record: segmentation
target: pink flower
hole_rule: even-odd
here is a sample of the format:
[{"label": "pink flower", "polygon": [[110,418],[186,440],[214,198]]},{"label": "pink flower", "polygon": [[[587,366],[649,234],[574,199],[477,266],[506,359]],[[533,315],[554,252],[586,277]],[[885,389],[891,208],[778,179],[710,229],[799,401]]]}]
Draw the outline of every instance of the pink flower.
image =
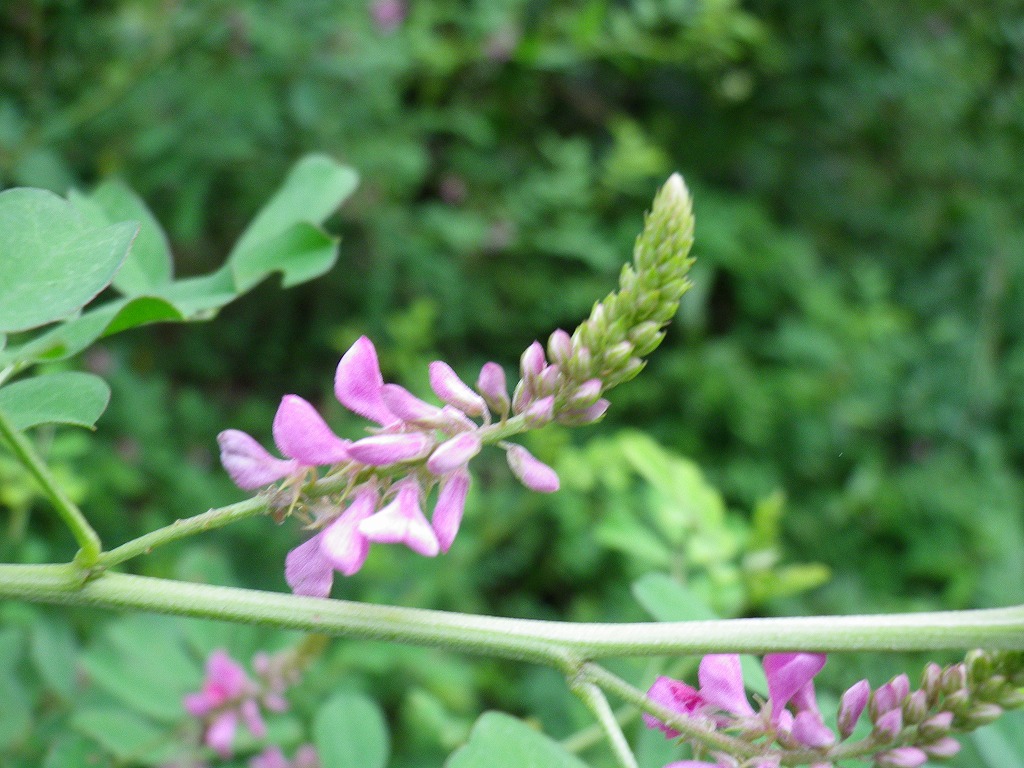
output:
[{"label": "pink flower", "polygon": [[399,481],[396,485],[397,492],[394,499],[377,513],[359,523],[357,530],[370,541],[381,543],[403,543],[415,552],[428,557],[436,556],[441,549],[436,534],[420,508],[420,500],[421,490],[418,481],[412,476]]},{"label": "pink flower", "polygon": [[429,375],[431,387],[435,394],[444,402],[457,408],[468,416],[481,416],[485,414],[486,406],[483,397],[468,387],[448,364],[441,361],[433,361],[429,367]]},{"label": "pink flower", "polygon": [[[688,717],[700,711],[706,702],[697,690],[686,684],[664,676],[659,676],[647,692],[647,696],[653,701],[671,710]],[[677,738],[680,733],[648,713],[643,713],[643,719],[648,728],[656,728],[661,730],[665,733],[667,738]]]},{"label": "pink flower", "polygon": [[434,450],[426,464],[428,470],[434,475],[445,475],[465,466],[469,461],[479,453],[482,448],[482,444],[478,435],[472,432],[468,432],[457,435],[443,443]]},{"label": "pink flower", "polygon": [[349,460],[348,448],[350,441],[339,438],[329,427],[313,406],[301,397],[294,395],[286,395],[282,400],[273,422],[273,432],[275,443],[282,453],[306,466],[328,465]]},{"label": "pink flower", "polygon": [[744,686],[739,656],[734,654],[714,654],[703,657],[700,663],[698,674],[703,698],[710,705],[729,713],[742,717],[754,716],[754,712],[747,699]]},{"label": "pink flower", "polygon": [[359,440],[349,445],[349,454],[358,462],[372,466],[387,466],[393,464],[421,459],[428,455],[434,444],[433,438],[427,434],[419,432],[376,435]]},{"label": "pink flower", "polygon": [[525,448],[519,445],[513,444],[506,449],[506,455],[509,466],[515,476],[528,488],[535,491],[545,493],[552,493],[558,490],[560,485],[557,473],[550,467],[537,459]]},{"label": "pink flower", "polygon": [[386,34],[392,33],[399,27],[406,17],[407,11],[405,3],[400,0],[376,0],[371,4],[370,11],[374,22],[380,31]]},{"label": "pink flower", "polygon": [[261,738],[265,735],[266,729],[257,703],[258,689],[249,678],[242,667],[222,650],[216,650],[208,658],[203,686],[200,692],[186,695],[183,701],[184,707],[189,714],[207,721],[203,742],[225,759],[231,757],[233,741],[240,718],[255,737]]},{"label": "pink flower", "polygon": [[437,537],[441,553],[447,553],[450,548],[459,529],[470,484],[470,474],[464,470],[459,470],[449,475],[442,481],[432,517],[431,523]]}]

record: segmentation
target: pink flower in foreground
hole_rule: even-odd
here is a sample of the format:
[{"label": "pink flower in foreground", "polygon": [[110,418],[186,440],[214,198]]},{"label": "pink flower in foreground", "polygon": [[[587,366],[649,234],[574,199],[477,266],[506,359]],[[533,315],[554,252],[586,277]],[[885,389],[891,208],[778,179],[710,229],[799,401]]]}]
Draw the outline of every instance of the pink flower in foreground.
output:
[{"label": "pink flower in foreground", "polygon": [[[807,747],[825,747],[835,742],[835,735],[824,725],[815,699],[812,680],[825,664],[825,654],[788,653],[766,655],[763,664],[769,687],[769,698],[758,716],[748,701],[743,682],[739,656],[732,654],[710,654],[702,659],[699,669],[700,690],[696,690],[683,683],[666,678],[659,678],[647,693],[649,697],[684,716],[710,715],[717,711],[725,714],[714,716],[713,720],[719,727],[752,726],[759,720],[781,738],[793,739]],[[675,733],[655,718],[644,715],[649,727],[661,727],[670,737]],[[796,711],[795,715],[786,708],[791,702]]]},{"label": "pink flower in foreground", "polygon": [[370,541],[382,543],[402,543],[419,554],[430,557],[436,556],[441,551],[436,534],[420,508],[420,497],[421,491],[418,480],[411,477],[400,481],[396,485],[397,492],[394,499],[377,513],[359,523],[357,530]]}]

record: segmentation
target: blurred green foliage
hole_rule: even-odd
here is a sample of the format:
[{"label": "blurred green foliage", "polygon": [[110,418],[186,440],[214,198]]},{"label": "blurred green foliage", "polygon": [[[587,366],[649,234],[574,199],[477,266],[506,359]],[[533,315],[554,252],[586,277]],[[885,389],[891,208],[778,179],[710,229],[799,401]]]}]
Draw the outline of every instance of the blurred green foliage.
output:
[{"label": "blurred green foliage", "polygon": [[[572,328],[613,285],[654,189],[673,169],[683,171],[694,193],[697,224],[695,286],[647,373],[613,393],[613,408],[601,428],[538,433],[530,450],[560,466],[568,488],[547,499],[528,494],[481,460],[463,533],[451,554],[436,562],[383,550],[335,593],[350,598],[524,616],[603,620],[643,618],[629,584],[649,572],[684,576],[721,615],[946,608],[1010,604],[1024,595],[1024,329],[1018,308],[1024,303],[1024,12],[1010,0],[972,6],[945,0],[843,4],[762,0],[416,1],[395,30],[376,26],[366,2],[8,0],[0,6],[0,184],[86,190],[115,176],[130,184],[168,230],[179,276],[206,274],[221,264],[235,239],[301,154],[321,151],[359,170],[362,186],[328,228],[343,235],[339,266],[314,283],[286,292],[266,282],[209,325],[138,330],[85,352],[80,365],[110,382],[114,396],[93,440],[61,428],[41,435],[55,469],[110,544],[239,497],[216,464],[214,434],[229,425],[266,438],[278,397],[293,391],[319,404],[340,432],[359,428],[330,397],[337,354],[363,332],[376,340],[387,378],[425,392],[426,362],[442,356],[471,379],[485,359],[513,365],[523,347],[557,327]],[[562,737],[589,720],[546,674],[408,649],[337,643],[307,695],[322,702],[339,683],[373,692],[396,730],[393,765],[438,765],[488,706],[540,717],[547,732]],[[69,702],[68,671],[30,671],[24,651],[40,612],[3,605],[0,749],[4,765],[36,765]],[[149,574],[281,589],[283,556],[300,534],[260,519],[155,553],[132,566]],[[74,550],[18,467],[0,455],[3,559],[29,562],[69,558]],[[900,660],[834,658],[828,667],[837,687],[867,673],[877,684]],[[95,643],[103,617],[78,613],[58,625],[75,629],[66,642]],[[962,765],[992,765],[1006,731],[965,750]],[[682,573],[673,525],[720,522],[692,540]],[[691,513],[658,482],[690,483]],[[643,460],[623,427],[647,433]],[[60,748],[78,756],[78,736],[65,736],[49,755]],[[29,739],[18,735],[29,716],[41,723]]]}]

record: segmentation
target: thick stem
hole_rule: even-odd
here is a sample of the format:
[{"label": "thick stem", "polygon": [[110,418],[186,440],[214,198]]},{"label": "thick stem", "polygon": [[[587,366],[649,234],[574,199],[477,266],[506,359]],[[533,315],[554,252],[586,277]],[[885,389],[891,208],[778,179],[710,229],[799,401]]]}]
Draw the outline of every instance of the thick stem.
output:
[{"label": "thick stem", "polygon": [[140,610],[300,629],[340,636],[360,637],[448,647],[454,650],[535,661],[572,671],[581,661],[618,656],[654,656],[726,652],[759,653],[782,651],[869,651],[965,649],[976,647],[1024,651],[1024,607],[892,615],[749,619],[684,622],[616,624],[574,623],[504,618],[375,605],[190,583],[105,572],[81,585],[81,575],[67,565],[0,565],[0,596],[42,602]]},{"label": "thick stem", "polygon": [[603,731],[616,758],[621,768],[639,768],[636,758],[632,751],[618,722],[601,689],[592,682],[570,678],[569,685],[574,694],[578,696],[591,711]]},{"label": "thick stem", "polygon": [[176,520],[172,524],[158,529],[101,554],[95,565],[101,568],[109,568],[132,558],[149,553],[157,547],[195,534],[222,527],[234,522],[267,512],[269,508],[269,502],[265,497],[257,496],[245,501],[225,507],[210,510],[190,518]]},{"label": "thick stem", "polygon": [[72,533],[80,548],[75,560],[76,564],[84,568],[91,567],[96,561],[102,549],[100,539],[79,508],[64,494],[47,466],[39,456],[30,440],[20,431],[16,429],[5,414],[0,409],[0,434],[15,455],[39,484],[51,503]]}]

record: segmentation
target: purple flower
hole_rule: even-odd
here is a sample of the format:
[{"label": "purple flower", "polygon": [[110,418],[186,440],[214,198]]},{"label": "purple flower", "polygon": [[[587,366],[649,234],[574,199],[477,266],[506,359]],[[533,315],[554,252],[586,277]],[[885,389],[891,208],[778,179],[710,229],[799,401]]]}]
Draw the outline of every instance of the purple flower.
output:
[{"label": "purple flower", "polygon": [[707,703],[724,711],[742,717],[752,716],[755,714],[746,697],[739,656],[734,654],[714,654],[703,657],[699,666],[698,676],[701,688],[701,694]]},{"label": "purple flower", "polygon": [[370,13],[377,28],[384,34],[389,34],[397,30],[406,17],[407,9],[405,2],[401,0],[374,0],[370,7]]},{"label": "purple flower", "polygon": [[507,384],[504,369],[496,363],[488,362],[483,365],[477,381],[477,388],[492,411],[502,417],[508,413],[510,406]]},{"label": "purple flower", "polygon": [[321,542],[321,552],[332,568],[348,576],[355,574],[362,566],[369,552],[370,542],[359,530],[359,525],[375,512],[378,502],[378,494],[376,488],[371,485],[357,491],[353,502],[344,513],[324,530]]},{"label": "purple flower", "polygon": [[370,466],[387,466],[393,464],[421,459],[428,455],[435,442],[430,435],[420,432],[388,434],[376,435],[356,441],[349,446],[349,453],[353,459]]},{"label": "purple flower", "polygon": [[333,568],[322,547],[322,541],[325,532],[321,532],[290,551],[286,557],[285,566],[285,579],[294,594],[326,598],[330,593],[333,582]]},{"label": "purple flower", "polygon": [[274,746],[268,747],[260,754],[250,759],[248,768],[320,768],[321,764],[314,745],[306,744],[299,747],[291,761],[286,758],[280,747]]},{"label": "purple flower", "polygon": [[846,690],[841,698],[837,720],[838,730],[843,739],[848,738],[852,733],[868,701],[871,690],[869,682],[865,679],[858,682]]},{"label": "purple flower", "polygon": [[810,683],[813,678],[823,667],[826,661],[826,654],[798,653],[767,654],[763,660],[763,666],[768,682],[772,722],[776,722],[780,714],[792,698],[806,685]]},{"label": "purple flower", "polygon": [[457,435],[443,443],[434,450],[426,464],[428,470],[434,475],[445,475],[465,466],[469,461],[479,453],[482,448],[482,444],[478,435],[472,432],[468,432]]}]

